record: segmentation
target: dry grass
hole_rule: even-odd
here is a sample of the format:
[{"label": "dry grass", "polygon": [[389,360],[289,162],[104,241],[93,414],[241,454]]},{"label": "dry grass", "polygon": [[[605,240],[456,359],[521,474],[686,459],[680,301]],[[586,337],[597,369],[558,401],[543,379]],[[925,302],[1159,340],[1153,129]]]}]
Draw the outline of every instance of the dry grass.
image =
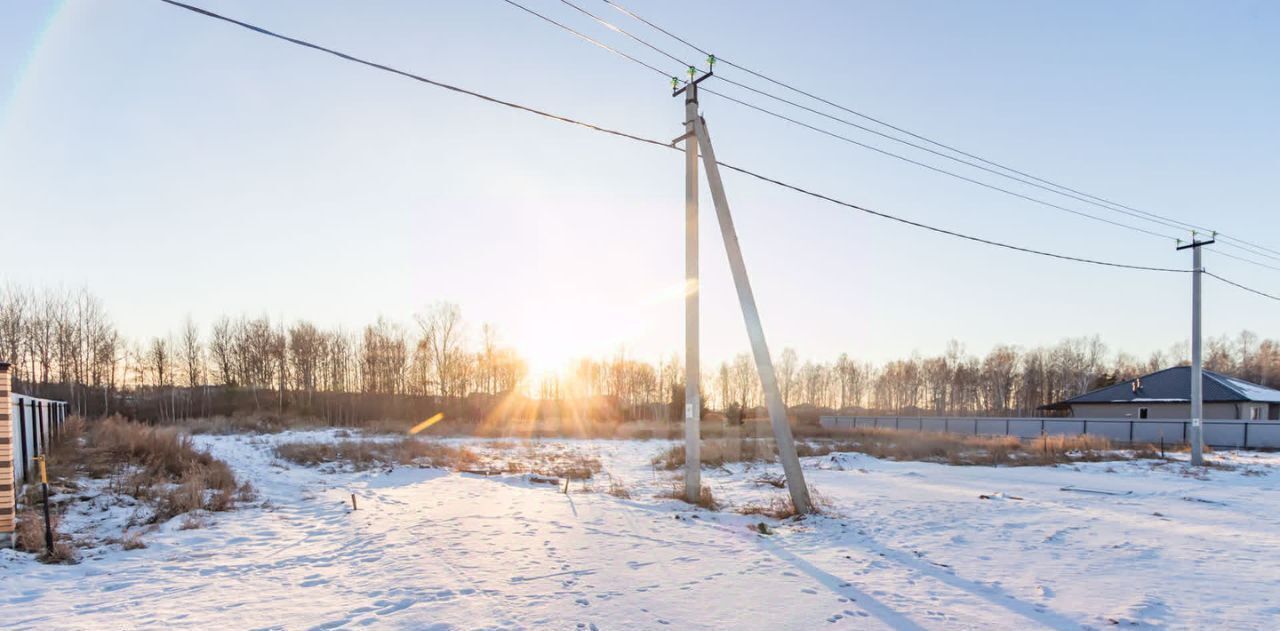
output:
[{"label": "dry grass", "polygon": [[127,531],[117,538],[114,537],[105,539],[103,543],[116,545],[120,545],[123,550],[129,550],[144,549],[148,547],[141,537],[142,532],[137,530],[132,531]]},{"label": "dry grass", "polygon": [[[1153,457],[1154,451],[1142,448],[1128,453],[1116,450],[1106,438],[1090,435],[1053,435],[1026,441],[1007,436],[968,436],[944,433],[903,431],[884,429],[853,429],[832,433],[840,438],[796,442],[799,456],[823,456],[835,452],[856,452],[891,460],[936,462],[955,465],[1026,466]],[[702,440],[701,446],[703,467],[717,467],[734,462],[772,461],[776,459],[776,444],[770,439],[745,438],[735,439]],[[652,462],[659,468],[674,470],[685,466],[684,445],[676,445],[656,455]]]},{"label": "dry grass", "polygon": [[207,519],[202,513],[192,512],[187,514],[179,525],[179,530],[187,530],[202,529],[207,527],[208,523]]},{"label": "dry grass", "polygon": [[49,454],[49,472],[52,483],[75,487],[73,480],[82,475],[98,479],[109,479],[108,491],[131,496],[154,508],[147,522],[159,523],[196,510],[216,512],[233,509],[242,487],[226,464],[207,453],[196,449],[190,436],[175,427],[148,426],[113,417],[90,423],[74,417],[69,419],[60,441]]},{"label": "dry grass", "polygon": [[380,434],[405,435],[417,423],[412,421],[384,419],[380,419],[359,424],[359,429],[366,434]]},{"label": "dry grass", "polygon": [[785,519],[798,515],[790,496],[785,494],[771,496],[767,502],[759,503],[751,503],[738,507],[736,512],[745,515],[754,515],[770,517],[776,519]]},{"label": "dry grass", "polygon": [[[781,520],[801,516],[788,492],[770,496],[767,502],[754,502],[738,507],[735,511],[741,514],[763,516]],[[834,504],[825,496],[810,484],[808,488],[811,506],[810,514],[823,515],[833,515]]]},{"label": "dry grass", "polygon": [[531,442],[520,444],[510,441],[497,441],[480,445],[485,451],[483,458],[487,470],[517,474],[522,473],[532,473],[540,476],[576,480],[590,480],[603,470],[602,463],[598,457],[560,444]]},{"label": "dry grass", "polygon": [[357,440],[343,440],[335,442],[303,441],[280,443],[275,449],[276,455],[285,460],[305,466],[316,466],[327,463],[335,463],[349,466],[357,470],[364,470],[392,465],[416,465],[455,469],[474,468],[480,461],[479,455],[464,447],[455,447],[431,441],[409,438],[393,441]]},{"label": "dry grass", "polygon": [[[660,498],[673,499],[688,502],[685,491],[685,481],[682,475],[673,480],[669,488],[660,490],[656,495]],[[714,511],[720,509],[721,505],[715,498],[709,486],[705,483],[701,485],[698,500],[692,504],[705,509]]]},{"label": "dry grass", "polygon": [[124,535],[124,539],[120,539],[120,546],[126,550],[140,550],[147,547],[147,544],[143,541],[141,532],[128,532]]},{"label": "dry grass", "polygon": [[[572,480],[585,480],[590,479],[602,470],[602,462],[596,457],[574,452],[559,458],[550,458],[538,460],[526,468],[528,472],[540,475]],[[508,466],[512,465],[509,460]]]},{"label": "dry grass", "polygon": [[786,484],[786,479],[783,475],[765,472],[764,474],[757,477],[752,481],[755,486],[771,486],[775,488],[785,488]]},{"label": "dry grass", "polygon": [[[726,439],[703,439],[700,444],[700,459],[704,467],[720,467],[729,463],[767,461],[773,460],[776,455],[775,443],[771,440],[748,438],[728,438]],[[652,459],[651,463],[661,469],[674,470],[681,468],[685,465],[685,452],[683,444],[678,444],[660,453]]]},{"label": "dry grass", "polygon": [[[30,552],[39,552],[45,549],[45,529],[43,515],[41,509],[29,504],[27,508],[20,511],[17,517],[14,535],[14,544],[16,548]],[[57,526],[59,519],[55,513],[52,517],[53,528],[56,536]]]},{"label": "dry grass", "polygon": [[625,499],[630,499],[632,496],[630,491],[622,481],[610,476],[608,494],[614,497]]},{"label": "dry grass", "polygon": [[602,463],[598,457],[571,450],[548,448],[544,445],[530,444],[520,448],[517,453],[505,453],[518,450],[515,443],[482,446],[504,453],[482,455],[467,447],[446,445],[428,438],[406,437],[398,440],[344,440],[335,442],[305,441],[282,443],[275,448],[276,456],[293,463],[309,466],[333,463],[361,470],[393,465],[412,465],[436,467],[462,471],[517,474],[530,473],[545,477],[572,480],[589,480],[602,470]]},{"label": "dry grass", "polygon": [[37,559],[44,563],[74,563],[76,559],[74,548],[68,543],[66,536],[58,531],[58,527],[60,519],[57,513],[50,514],[54,540],[52,551],[46,548],[45,525],[42,509],[30,504],[29,507],[19,512],[14,535],[14,544],[17,549],[38,554]]},{"label": "dry grass", "polygon": [[325,424],[313,419],[272,414],[237,414],[232,416],[219,416],[204,418],[182,420],[174,424],[192,434],[207,434],[222,435],[246,433],[273,434],[292,429],[318,428]]}]

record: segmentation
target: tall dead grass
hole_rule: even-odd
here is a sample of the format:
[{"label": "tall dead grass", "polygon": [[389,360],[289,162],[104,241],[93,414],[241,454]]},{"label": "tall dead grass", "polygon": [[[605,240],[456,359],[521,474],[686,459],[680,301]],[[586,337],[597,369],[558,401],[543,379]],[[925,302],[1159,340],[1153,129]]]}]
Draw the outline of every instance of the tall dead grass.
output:
[{"label": "tall dead grass", "polygon": [[[38,484],[28,485],[22,499],[23,508],[18,514],[15,544],[21,549],[40,553],[40,560],[47,562],[74,561],[75,553],[68,537],[58,531],[61,515],[69,503],[81,500],[75,494],[80,485],[77,480],[83,477],[108,480],[107,492],[131,495],[152,510],[139,513],[146,523],[158,523],[195,511],[224,511],[234,508],[236,501],[250,498],[253,488],[247,484],[240,485],[226,463],[195,447],[190,436],[173,427],[146,426],[114,416],[90,423],[78,417],[68,417],[46,457],[51,492],[65,499],[50,506],[55,541],[52,552],[45,549],[43,512]],[[126,549],[145,547],[136,536]]]},{"label": "tall dead grass", "polygon": [[45,529],[43,510],[33,505],[29,505],[18,513],[14,535],[14,544],[17,549],[37,554],[40,561],[46,563],[71,563],[75,561],[75,550],[68,542],[66,536],[59,532],[60,516],[56,513],[52,514],[50,522],[54,537],[53,549],[46,548]]},{"label": "tall dead grass", "polygon": [[456,447],[414,438],[404,438],[396,441],[346,440],[333,442],[311,441],[300,441],[281,443],[274,448],[276,455],[285,460],[305,466],[316,466],[327,463],[334,463],[347,465],[357,470],[364,470],[391,465],[417,465],[456,469],[468,468],[480,462],[479,455],[465,447]]},{"label": "tall dead grass", "polygon": [[[1009,436],[970,436],[942,433],[867,428],[842,430],[832,438],[798,441],[796,446],[799,456],[822,456],[837,452],[864,453],[881,459],[946,463],[954,465],[1029,466],[1091,461],[1118,460],[1146,457],[1152,452],[1144,447],[1127,453],[1116,450],[1107,438],[1091,435],[1053,435],[1025,441]],[[728,463],[772,461],[776,459],[776,443],[771,439],[750,438],[702,440],[701,459],[704,467],[719,467]],[[685,465],[684,445],[674,445],[655,456],[651,462],[657,467],[673,471]]]},{"label": "tall dead grass", "polygon": [[602,471],[602,463],[598,457],[573,450],[539,449],[533,443],[517,450],[515,443],[487,447],[493,451],[502,453],[482,456],[468,447],[446,445],[427,438],[404,437],[398,440],[379,440],[355,439],[332,442],[318,441],[299,441],[282,443],[275,448],[276,455],[287,461],[306,466],[333,464],[348,466],[358,471],[393,465],[419,465],[474,472],[532,473],[542,476],[573,480],[589,480]]},{"label": "tall dead grass", "polygon": [[[673,499],[688,502],[686,494],[684,475],[673,479],[670,486],[657,492],[656,496],[660,498]],[[720,510],[721,506],[720,502],[716,499],[709,485],[703,483],[700,488],[698,500],[692,504],[712,511]]]},{"label": "tall dead grass", "polygon": [[110,488],[152,504],[155,511],[150,521],[157,523],[194,510],[223,511],[233,509],[236,498],[245,496],[247,488],[240,485],[226,463],[195,447],[191,437],[175,427],[155,427],[128,421],[118,417],[110,417],[90,424],[76,418],[70,419],[58,445],[50,454],[50,473],[54,478],[71,479],[78,475],[113,479]]},{"label": "tall dead grass", "polygon": [[246,433],[273,434],[292,429],[303,429],[320,427],[326,425],[314,419],[276,414],[237,414],[229,416],[218,416],[183,420],[175,422],[173,426],[181,428],[192,434],[205,434],[222,435]]},{"label": "tall dead grass", "polygon": [[[767,501],[750,503],[736,507],[736,512],[746,515],[766,516],[776,519],[787,519],[801,515],[789,493],[772,494]],[[834,515],[834,503],[810,484],[808,488],[811,507],[810,514],[821,515]]]},{"label": "tall dead grass", "polygon": [[[705,439],[700,442],[700,459],[704,467],[718,468],[730,463],[771,461],[776,457],[776,445],[773,440],[750,438],[725,438],[721,439]],[[673,470],[683,467],[686,459],[684,444],[678,444],[661,452],[652,459],[652,464],[662,469]]]}]

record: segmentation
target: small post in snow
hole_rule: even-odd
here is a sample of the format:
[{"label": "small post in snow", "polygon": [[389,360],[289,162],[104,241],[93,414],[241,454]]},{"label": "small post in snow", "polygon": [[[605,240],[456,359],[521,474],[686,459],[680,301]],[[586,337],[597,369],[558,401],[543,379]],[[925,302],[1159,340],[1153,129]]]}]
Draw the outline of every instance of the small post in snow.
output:
[{"label": "small post in snow", "polygon": [[358,509],[357,504],[357,498],[355,493],[351,493],[351,498],[352,510],[354,511]]}]

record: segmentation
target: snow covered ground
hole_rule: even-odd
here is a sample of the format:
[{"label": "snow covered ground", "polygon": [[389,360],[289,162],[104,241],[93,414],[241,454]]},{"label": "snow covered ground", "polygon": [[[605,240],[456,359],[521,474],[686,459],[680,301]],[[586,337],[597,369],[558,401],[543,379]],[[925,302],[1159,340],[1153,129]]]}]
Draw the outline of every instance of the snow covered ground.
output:
[{"label": "snow covered ground", "polygon": [[[777,523],[771,536],[752,530],[761,518],[703,511],[654,496],[670,486],[670,473],[652,470],[648,459],[669,443],[661,441],[550,441],[542,447],[598,454],[608,474],[625,482],[632,499],[609,496],[607,477],[599,476],[588,494],[575,481],[569,494],[515,475],[488,477],[417,468],[330,474],[280,462],[271,455],[274,442],[333,437],[329,432],[290,432],[271,436],[204,436],[198,441],[256,485],[267,505],[213,515],[207,528],[183,531],[171,524],[145,537],[147,549],[124,551],[116,544],[85,551],[78,566],[40,565],[21,553],[0,550],[0,626],[7,628],[386,628],[413,629],[536,628],[940,629],[993,628],[1280,628],[1280,455],[1217,453],[1212,458],[1236,467],[1193,474],[1183,464],[1102,463],[1044,468],[988,468],[882,461],[854,453],[804,459],[809,481],[833,504],[836,515]],[[718,499],[738,506],[783,492],[751,481],[777,466],[737,466],[703,472]],[[1069,486],[1118,494],[1060,490]],[[350,510],[351,493],[358,495],[359,511]]]}]

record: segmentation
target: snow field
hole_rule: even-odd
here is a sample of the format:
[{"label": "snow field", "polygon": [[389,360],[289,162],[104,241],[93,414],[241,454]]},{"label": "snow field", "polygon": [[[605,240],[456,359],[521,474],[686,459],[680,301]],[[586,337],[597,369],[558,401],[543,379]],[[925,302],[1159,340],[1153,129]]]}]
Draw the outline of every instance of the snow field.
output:
[{"label": "snow field", "polygon": [[[1211,455],[1235,470],[1190,471],[1183,463],[1117,462],[1054,467],[989,468],[884,461],[853,453],[803,459],[808,479],[834,506],[833,515],[780,522],[728,512],[786,491],[752,483],[760,474],[781,472],[775,464],[706,469],[702,477],[731,509],[716,514],[654,496],[670,486],[672,473],[653,469],[648,461],[667,441],[548,440],[533,448],[495,449],[490,441],[452,439],[491,456],[575,450],[601,458],[606,472],[587,484],[571,482],[569,494],[518,475],[482,476],[408,467],[388,471],[328,472],[281,463],[271,451],[278,441],[334,440],[333,431],[197,437],[198,441],[256,486],[266,505],[211,515],[207,529],[181,530],[172,522],[144,538],[147,549],[125,551],[115,544],[85,551],[78,566],[41,565],[12,550],[0,552],[0,621],[12,628],[378,628],[411,629],[544,628],[806,629],[1129,628],[1280,628],[1280,573],[1270,561],[1280,557],[1280,498],[1274,476],[1280,456],[1242,452]],[[116,528],[126,507],[107,507],[96,522],[89,513],[68,519],[69,528]],[[633,499],[608,496],[610,476],[625,483]],[[775,534],[761,535],[751,526],[765,520]],[[359,497],[359,511],[349,507],[352,492]]]}]

